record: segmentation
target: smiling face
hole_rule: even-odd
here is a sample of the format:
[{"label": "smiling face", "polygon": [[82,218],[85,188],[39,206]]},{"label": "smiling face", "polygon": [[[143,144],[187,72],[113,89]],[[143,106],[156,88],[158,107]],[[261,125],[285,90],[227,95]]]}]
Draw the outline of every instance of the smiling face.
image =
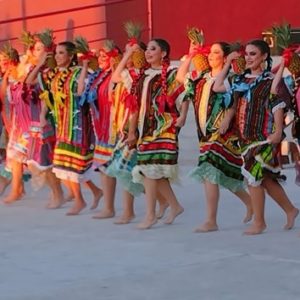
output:
[{"label": "smiling face", "polygon": [[110,68],[110,58],[106,53],[104,50],[100,50],[98,58],[98,63],[100,68],[104,70],[109,70]]},{"label": "smiling face", "polygon": [[70,64],[72,59],[72,55],[69,54],[65,46],[61,45],[58,45],[56,48],[55,55],[55,59],[58,67],[63,67],[61,68],[68,67]]},{"label": "smiling face", "polygon": [[225,60],[224,52],[222,49],[220,44],[216,43],[211,46],[210,52],[208,56],[208,60],[209,64],[212,69],[219,69],[223,67]]},{"label": "smiling face", "polygon": [[249,43],[246,47],[245,52],[246,68],[250,69],[252,71],[250,72],[256,71],[260,71],[263,69],[262,65],[265,60],[266,60],[267,56],[267,53],[263,54],[259,48],[254,45],[250,44]]},{"label": "smiling face", "polygon": [[166,51],[164,51],[160,48],[159,44],[155,41],[150,41],[147,46],[147,48],[145,52],[145,57],[147,62],[154,68],[156,67],[160,67],[162,63],[162,59],[166,56]]}]

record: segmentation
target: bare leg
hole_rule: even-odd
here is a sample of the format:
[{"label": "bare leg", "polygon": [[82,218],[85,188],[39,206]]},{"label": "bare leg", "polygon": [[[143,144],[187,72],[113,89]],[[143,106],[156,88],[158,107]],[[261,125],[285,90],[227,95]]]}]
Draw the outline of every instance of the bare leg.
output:
[{"label": "bare leg", "polygon": [[157,219],[161,219],[164,215],[166,211],[169,206],[169,204],[167,200],[160,192],[161,191],[158,191],[158,195],[157,198],[159,205],[159,210],[156,215]]},{"label": "bare leg", "polygon": [[52,171],[52,169],[50,169],[45,171],[46,173],[46,181],[48,185],[50,188],[52,195],[51,200],[47,206],[47,208],[54,209],[60,208],[66,201],[63,197],[63,191],[62,189],[60,180],[58,179]]},{"label": "bare leg", "polygon": [[103,195],[102,189],[98,188],[93,182],[93,181],[90,180],[84,183],[84,185],[88,188],[90,189],[93,194],[93,203],[90,209],[92,210],[97,208],[100,200]]},{"label": "bare leg", "polygon": [[247,235],[251,235],[260,234],[266,229],[266,225],[264,216],[265,200],[265,195],[264,188],[261,186],[253,187],[255,186],[249,186],[249,188],[251,199],[252,206],[254,215],[254,219],[253,224],[251,224],[249,228],[244,232]]},{"label": "bare leg", "polygon": [[247,223],[251,221],[253,214],[253,212],[251,202],[251,198],[249,194],[244,190],[241,190],[234,193],[245,205],[246,207],[246,215],[243,221],[245,223]]},{"label": "bare leg", "polygon": [[67,189],[68,191],[67,197],[66,195],[65,199],[66,203],[67,201],[71,201],[75,199],[73,198],[76,196],[74,196],[70,182],[67,180],[61,180]]},{"label": "bare leg", "polygon": [[294,226],[295,220],[299,213],[299,209],[298,209],[292,204],[284,190],[282,186],[275,180],[269,179],[271,178],[267,178],[263,181],[263,185],[267,192],[271,197],[284,211],[286,213],[287,221],[286,226],[285,224],[284,229],[288,230],[293,228]]},{"label": "bare leg", "polygon": [[123,214],[113,223],[116,224],[128,224],[132,220],[135,218],[134,207],[134,196],[127,191],[124,190],[123,193],[123,200],[122,198],[123,204]]},{"label": "bare leg", "polygon": [[11,182],[11,180],[6,178],[2,176],[0,176],[0,196],[4,193],[6,189]]},{"label": "bare leg", "polygon": [[138,224],[137,228],[140,229],[150,229],[157,221],[157,220],[155,212],[156,203],[158,188],[158,180],[148,178],[144,177],[144,183],[146,199],[146,214],[142,222]]},{"label": "bare leg", "polygon": [[23,167],[22,163],[19,162],[14,160],[11,160],[12,166],[12,179],[11,190],[9,194],[4,200],[4,203],[11,203],[21,199],[23,195],[24,189],[22,178],[23,172]]},{"label": "bare leg", "polygon": [[164,195],[168,202],[170,206],[170,211],[164,223],[167,224],[172,224],[176,217],[181,214],[184,210],[182,206],[179,203],[175,195],[168,179],[159,179],[159,189],[160,193]]},{"label": "bare leg", "polygon": [[217,219],[217,213],[219,197],[219,186],[208,181],[205,181],[204,184],[206,199],[206,221],[201,225],[194,230],[196,232],[207,232],[216,231],[218,230]]},{"label": "bare leg", "polygon": [[70,185],[72,189],[72,191],[75,197],[74,200],[74,204],[67,214],[65,215],[72,216],[77,215],[86,207],[86,203],[83,198],[81,191],[81,188],[79,183],[75,182],[70,182]]},{"label": "bare leg", "polygon": [[115,193],[116,185],[116,179],[107,175],[103,173],[101,173],[101,179],[103,188],[104,202],[104,207],[100,212],[96,214],[96,215],[92,217],[96,219],[110,218],[114,217],[115,213],[114,204]]}]

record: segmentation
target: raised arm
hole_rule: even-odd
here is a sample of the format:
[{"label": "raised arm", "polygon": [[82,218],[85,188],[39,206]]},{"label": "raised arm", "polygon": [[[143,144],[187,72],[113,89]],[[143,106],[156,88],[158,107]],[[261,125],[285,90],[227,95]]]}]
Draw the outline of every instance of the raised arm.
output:
[{"label": "raised arm", "polygon": [[126,50],[120,62],[117,66],[115,70],[112,75],[111,80],[114,83],[118,83],[122,81],[122,77],[121,74],[122,72],[126,67],[127,62],[133,53],[135,51],[140,47],[136,44],[135,44],[131,46],[128,43],[126,46]]},{"label": "raised arm", "polygon": [[189,71],[191,62],[193,57],[195,54],[195,50],[197,46],[191,42],[189,50],[189,54],[187,55],[186,56],[184,60],[179,67],[177,73],[176,80],[180,83],[184,83],[186,75]]},{"label": "raised arm", "polygon": [[226,61],[221,72],[217,75],[213,86],[213,91],[216,92],[226,92],[226,88],[224,84],[224,81],[228,73],[231,66],[232,60],[233,60],[240,56],[240,55],[238,52],[234,51],[227,56]]},{"label": "raised arm", "polygon": [[83,60],[82,63],[82,68],[78,81],[77,93],[80,97],[82,95],[85,89],[85,79],[87,78],[88,70],[88,60]]},{"label": "raised arm", "polygon": [[277,71],[274,78],[272,82],[271,89],[271,93],[273,94],[277,94],[277,88],[279,83],[282,78],[285,66],[285,63],[283,58],[281,58],[281,61],[277,68],[276,66]]},{"label": "raised arm", "polygon": [[25,80],[25,83],[28,84],[36,84],[37,82],[37,77],[40,70],[44,65],[49,54],[50,53],[45,52],[43,55],[42,54],[38,63],[32,71],[30,72]]}]

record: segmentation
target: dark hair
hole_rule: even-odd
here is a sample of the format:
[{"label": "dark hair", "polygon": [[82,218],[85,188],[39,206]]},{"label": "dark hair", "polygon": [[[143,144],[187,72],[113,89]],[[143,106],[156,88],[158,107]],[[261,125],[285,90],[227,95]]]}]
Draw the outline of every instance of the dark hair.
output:
[{"label": "dark hair", "polygon": [[263,40],[257,39],[258,40],[253,40],[247,43],[247,45],[252,45],[258,48],[262,54],[267,54],[266,63],[267,61],[267,71],[270,71],[272,66],[272,60],[270,52],[270,48],[268,44],[268,43]]},{"label": "dark hair", "polygon": [[160,38],[155,38],[151,40],[154,41],[158,44],[161,49],[161,50],[166,52],[166,54],[165,58],[169,58],[170,54],[170,47],[169,43],[165,40]]},{"label": "dark hair", "polygon": [[66,41],[58,43],[58,46],[62,46],[65,47],[66,50],[70,57],[71,56],[72,56],[72,60],[71,61],[70,66],[74,66],[78,65],[78,60],[76,51],[76,47],[75,44],[69,41]]},{"label": "dark hair", "polygon": [[212,44],[216,44],[220,45],[221,48],[223,52],[225,57],[229,55],[231,51],[230,43],[229,45],[227,42],[220,41]]}]

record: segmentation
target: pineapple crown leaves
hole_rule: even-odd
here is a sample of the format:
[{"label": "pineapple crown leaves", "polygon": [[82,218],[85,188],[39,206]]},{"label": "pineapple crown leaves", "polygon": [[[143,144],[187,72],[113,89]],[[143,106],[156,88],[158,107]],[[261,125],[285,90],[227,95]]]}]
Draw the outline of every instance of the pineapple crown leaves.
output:
[{"label": "pineapple crown leaves", "polygon": [[109,39],[108,39],[104,41],[103,46],[104,47],[102,47],[105,52],[109,52],[115,49],[116,47],[116,45],[114,41]]},{"label": "pineapple crown leaves", "polygon": [[230,44],[230,52],[236,51],[239,52],[244,50],[244,47],[240,41],[237,41]]},{"label": "pineapple crown leaves", "polygon": [[128,22],[125,22],[123,26],[124,26],[125,32],[126,32],[129,39],[130,39],[134,38],[138,40],[140,39],[143,28],[143,26],[142,24],[131,21],[126,21]]},{"label": "pineapple crown leaves", "polygon": [[26,48],[29,49],[33,47],[36,41],[35,36],[36,35],[32,34],[28,31],[23,31],[21,34],[20,38],[19,39],[22,44],[25,45]]},{"label": "pineapple crown leaves", "polygon": [[204,43],[204,38],[203,31],[198,29],[197,27],[188,27],[187,30],[187,35],[191,42],[194,42],[196,44],[200,44],[202,46]]},{"label": "pineapple crown leaves", "polygon": [[90,50],[88,43],[88,42],[85,38],[81,36],[78,36],[74,38],[74,43],[76,48],[76,52],[79,53],[84,53],[82,54],[89,52]]},{"label": "pineapple crown leaves", "polygon": [[39,33],[36,34],[36,35],[40,41],[44,44],[46,48],[52,48],[54,44],[54,41],[53,30],[48,28],[45,28],[44,30]]},{"label": "pineapple crown leaves", "polygon": [[18,61],[19,63],[19,55],[17,50],[12,47],[11,43],[5,43],[0,51],[2,53],[10,59],[8,60],[10,60],[17,63]]},{"label": "pineapple crown leaves", "polygon": [[272,32],[273,34],[276,38],[278,47],[282,48],[280,49],[285,49],[289,47],[291,42],[291,25],[286,22],[284,22],[280,25],[278,25],[276,24],[272,26]]}]

